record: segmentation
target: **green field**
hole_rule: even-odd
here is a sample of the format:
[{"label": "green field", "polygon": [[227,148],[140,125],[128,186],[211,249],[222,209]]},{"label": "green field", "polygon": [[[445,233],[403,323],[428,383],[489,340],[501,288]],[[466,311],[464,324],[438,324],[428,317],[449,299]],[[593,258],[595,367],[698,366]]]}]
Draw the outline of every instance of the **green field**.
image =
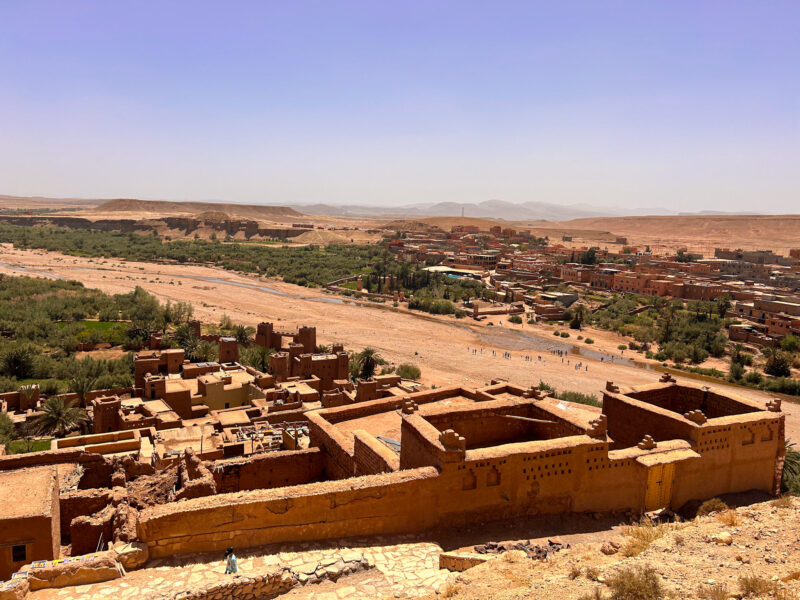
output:
[{"label": "green field", "polygon": [[35,452],[39,451],[50,450],[51,443],[52,439],[37,439],[29,442],[24,440],[16,440],[9,443],[6,448],[7,454],[20,454],[30,452]]},{"label": "green field", "polygon": [[99,331],[105,333],[109,332],[118,327],[123,327],[127,325],[127,322],[113,321],[104,321],[82,320],[81,321],[65,322],[63,321],[58,323],[58,327],[65,327],[70,323],[76,323],[82,325],[85,331]]}]

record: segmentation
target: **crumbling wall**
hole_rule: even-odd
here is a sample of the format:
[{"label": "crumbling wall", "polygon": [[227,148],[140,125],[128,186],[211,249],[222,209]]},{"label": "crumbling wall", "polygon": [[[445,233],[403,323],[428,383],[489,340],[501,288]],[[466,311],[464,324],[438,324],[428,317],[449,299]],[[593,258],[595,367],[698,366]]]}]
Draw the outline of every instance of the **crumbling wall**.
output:
[{"label": "crumbling wall", "polygon": [[62,493],[59,498],[60,514],[60,531],[62,538],[70,535],[70,525],[73,519],[82,516],[90,516],[104,509],[112,503],[113,495],[111,489],[90,489],[88,490],[78,490]]},{"label": "crumbling wall", "polygon": [[185,451],[179,464],[178,473],[178,486],[174,497],[174,501],[211,495],[216,493],[216,484],[213,476],[211,472],[195,454],[192,448],[187,448]]},{"label": "crumbling wall", "polygon": [[218,493],[224,493],[289,486],[315,482],[322,480],[326,462],[324,452],[317,448],[303,450],[274,452],[219,461],[216,462],[213,474]]},{"label": "crumbling wall", "polygon": [[103,548],[107,542],[113,540],[113,521],[115,513],[115,506],[109,505],[99,512],[89,516],[78,516],[70,522],[70,537],[72,549],[71,555],[88,554]]}]

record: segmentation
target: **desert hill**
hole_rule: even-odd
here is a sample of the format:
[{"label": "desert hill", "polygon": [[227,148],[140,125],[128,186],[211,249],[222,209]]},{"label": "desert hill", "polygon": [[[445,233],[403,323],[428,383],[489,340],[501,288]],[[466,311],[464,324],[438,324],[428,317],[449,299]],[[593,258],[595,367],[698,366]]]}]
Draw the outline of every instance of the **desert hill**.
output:
[{"label": "desert hill", "polygon": [[148,213],[182,215],[204,213],[223,213],[234,218],[246,218],[258,220],[274,220],[281,217],[302,217],[302,214],[289,207],[283,206],[272,206],[199,202],[154,201],[134,199],[114,199],[106,202],[96,207],[95,212],[100,213],[118,212],[135,213]]},{"label": "desert hill", "polygon": [[[628,237],[630,242],[635,244],[666,245],[682,244],[699,250],[712,251],[714,246],[753,249],[760,248],[782,250],[800,246],[800,215],[672,215],[668,216],[641,216],[585,218],[550,224],[555,230],[563,228],[612,232],[616,235]],[[533,226],[542,226],[538,222]]]}]

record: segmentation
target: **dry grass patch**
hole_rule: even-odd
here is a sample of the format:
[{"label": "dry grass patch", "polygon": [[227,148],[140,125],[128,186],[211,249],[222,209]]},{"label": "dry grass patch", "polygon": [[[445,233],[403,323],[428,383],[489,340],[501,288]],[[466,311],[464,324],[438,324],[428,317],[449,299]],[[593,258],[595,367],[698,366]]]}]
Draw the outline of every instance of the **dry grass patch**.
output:
[{"label": "dry grass patch", "polygon": [[796,600],[797,594],[789,590],[782,588],[778,582],[753,575],[745,575],[739,578],[739,593],[742,598],[758,598],[766,596],[770,596],[778,600]]},{"label": "dry grass patch", "polygon": [[727,526],[737,526],[739,523],[738,515],[734,509],[729,509],[715,514],[715,517],[721,522]]},{"label": "dry grass patch", "polygon": [[582,572],[580,567],[576,565],[573,565],[570,570],[568,574],[568,578],[571,580],[574,580],[581,576],[581,572]]},{"label": "dry grass patch", "polygon": [[586,578],[591,580],[596,581],[600,575],[600,571],[597,567],[591,566],[590,567],[586,567],[584,572]]},{"label": "dry grass patch", "polygon": [[458,593],[460,588],[457,584],[451,582],[447,582],[443,587],[440,593],[441,597],[446,598],[451,598],[455,597]]},{"label": "dry grass patch", "polygon": [[800,580],[800,570],[795,570],[785,576],[781,579],[784,583],[785,582],[796,580]]},{"label": "dry grass patch", "polygon": [[699,600],[728,600],[731,595],[726,585],[719,584],[712,586],[701,586],[698,590],[697,594]]},{"label": "dry grass patch", "polygon": [[727,504],[719,498],[714,498],[704,501],[698,509],[697,514],[699,516],[705,516],[715,512],[721,512],[729,509]]},{"label": "dry grass patch", "polygon": [[636,567],[624,569],[611,576],[606,582],[611,593],[610,600],[659,600],[664,597],[665,591],[656,570],[649,566]]},{"label": "dry grass patch", "polygon": [[668,532],[678,530],[683,526],[678,523],[665,523],[657,524],[648,519],[643,519],[640,525],[624,527],[622,530],[623,535],[628,538],[621,548],[622,554],[627,557],[632,557],[637,556],[643,552],[655,541],[661,538]]},{"label": "dry grass patch", "polygon": [[793,498],[787,494],[775,499],[771,502],[771,506],[778,508],[793,508]]}]

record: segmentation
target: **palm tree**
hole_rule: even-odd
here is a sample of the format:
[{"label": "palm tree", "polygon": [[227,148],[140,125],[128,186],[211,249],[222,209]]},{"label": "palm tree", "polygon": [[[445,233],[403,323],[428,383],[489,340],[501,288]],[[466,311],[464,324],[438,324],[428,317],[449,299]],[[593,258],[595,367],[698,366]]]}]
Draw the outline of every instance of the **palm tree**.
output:
[{"label": "palm tree", "polygon": [[234,331],[234,336],[239,344],[247,346],[251,340],[251,327],[247,327],[243,325],[237,325]]},{"label": "palm tree", "polygon": [[0,445],[7,445],[18,437],[18,433],[12,420],[6,412],[0,412]]},{"label": "palm tree", "polygon": [[87,415],[82,408],[75,406],[74,401],[66,401],[58,396],[46,400],[42,408],[42,413],[34,418],[34,426],[40,435],[62,437],[71,431],[83,425],[87,420]]},{"label": "palm tree", "polygon": [[795,444],[791,443],[788,439],[784,441],[786,450],[782,475],[782,490],[787,490],[791,481],[800,478],[800,451],[795,449]]},{"label": "palm tree", "polygon": [[245,350],[242,354],[242,360],[244,364],[252,367],[263,373],[268,373],[270,365],[270,357],[274,352],[272,348],[254,345],[245,349]]},{"label": "palm tree", "polygon": [[24,404],[29,407],[33,398],[37,394],[38,387],[32,384],[30,385],[24,385],[20,387],[18,391],[20,396],[20,404]]},{"label": "palm tree", "polygon": [[379,363],[384,361],[374,349],[368,347],[363,349],[356,357],[356,358],[361,379],[369,379],[373,377]]},{"label": "palm tree", "polygon": [[217,356],[217,347],[209,341],[200,341],[194,354],[196,358],[199,362],[209,362],[215,360]]},{"label": "palm tree", "polygon": [[97,378],[87,374],[81,373],[70,379],[68,388],[70,392],[74,393],[77,395],[79,406],[86,406],[87,402],[88,394],[96,388],[97,382]]}]

